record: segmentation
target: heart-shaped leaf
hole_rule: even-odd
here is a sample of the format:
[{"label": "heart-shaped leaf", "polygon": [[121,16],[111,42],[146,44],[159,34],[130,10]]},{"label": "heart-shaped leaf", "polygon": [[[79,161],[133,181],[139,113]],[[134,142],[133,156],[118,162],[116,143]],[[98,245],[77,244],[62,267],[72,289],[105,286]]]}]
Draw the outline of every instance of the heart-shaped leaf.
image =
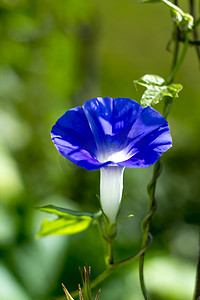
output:
[{"label": "heart-shaped leaf", "polygon": [[52,221],[45,219],[42,224],[40,231],[37,235],[36,237],[40,237],[48,235],[57,235],[74,234],[82,231],[88,228],[88,227],[91,223],[93,219],[97,218],[100,214],[100,212],[95,214],[90,213],[71,210],[51,205],[50,205],[38,208],[40,210],[50,213],[52,213],[58,216],[58,218]]}]

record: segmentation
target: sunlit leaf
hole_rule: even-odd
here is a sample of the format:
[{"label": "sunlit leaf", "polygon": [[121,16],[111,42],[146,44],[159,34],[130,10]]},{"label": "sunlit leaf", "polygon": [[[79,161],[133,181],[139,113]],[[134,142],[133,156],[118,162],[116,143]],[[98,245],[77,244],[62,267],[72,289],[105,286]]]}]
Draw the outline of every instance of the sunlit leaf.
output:
[{"label": "sunlit leaf", "polygon": [[92,218],[93,218],[97,215],[88,212],[84,212],[72,210],[56,206],[52,205],[46,205],[48,206],[39,207],[36,209],[50,213],[56,214],[56,215],[65,217],[72,216],[86,216]]},{"label": "sunlit leaf", "polygon": [[192,30],[194,24],[194,20],[192,16],[189,14],[184,13],[182,14],[178,11],[174,10],[176,9],[171,9],[171,13],[174,20],[177,25],[182,31],[187,30]]},{"label": "sunlit leaf", "polygon": [[137,80],[134,80],[134,84],[136,84],[144,86],[148,88],[150,84],[151,85],[159,85],[159,86],[163,84],[165,80],[160,76],[151,74],[147,74],[143,76]]},{"label": "sunlit leaf", "polygon": [[141,100],[141,105],[145,107],[148,106],[152,106],[162,101],[163,97],[167,96],[172,97],[178,97],[178,92],[180,92],[182,88],[183,87],[179,84],[169,84],[171,85],[157,86],[149,86],[145,92],[143,94]]},{"label": "sunlit leaf", "polygon": [[146,87],[147,89],[143,94],[141,100],[141,105],[145,107],[148,106],[152,106],[160,102],[165,96],[174,97],[178,97],[178,93],[180,92],[182,88],[182,84],[174,84],[166,85],[165,82],[164,78],[160,76],[152,74],[147,74],[136,80],[134,80],[134,84]]},{"label": "sunlit leaf", "polygon": [[68,218],[61,217],[57,219],[52,221],[47,220],[47,219],[43,221],[40,232],[38,233],[36,237],[39,237],[49,235],[59,235],[74,234],[83,231],[88,228],[91,222],[91,218],[87,217],[77,217],[66,219]]},{"label": "sunlit leaf", "polygon": [[40,231],[37,235],[36,237],[39,237],[49,235],[57,235],[74,234],[82,231],[88,228],[94,218],[97,218],[100,214],[100,212],[93,214],[86,212],[81,212],[67,209],[51,205],[50,205],[38,208],[39,209],[46,212],[51,213],[52,213],[58,216],[58,218],[52,221],[47,220],[47,219],[43,221]]},{"label": "sunlit leaf", "polygon": [[177,6],[170,1],[166,0],[162,0],[163,3],[167,5],[170,9],[171,13],[175,23],[176,23],[180,30],[185,31],[192,30],[194,24],[194,20],[192,16],[191,15],[186,13]]},{"label": "sunlit leaf", "polygon": [[192,30],[194,24],[194,20],[192,16],[189,14],[185,13],[177,6],[170,1],[166,0],[138,0],[138,3],[151,3],[162,2],[167,5],[170,9],[174,21],[180,29],[181,30],[183,31]]}]

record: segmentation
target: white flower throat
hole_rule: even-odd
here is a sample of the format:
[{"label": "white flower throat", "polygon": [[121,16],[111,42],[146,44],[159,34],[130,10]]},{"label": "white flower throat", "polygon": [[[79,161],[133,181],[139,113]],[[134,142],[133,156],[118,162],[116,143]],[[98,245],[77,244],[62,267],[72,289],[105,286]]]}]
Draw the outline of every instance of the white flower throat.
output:
[{"label": "white flower throat", "polygon": [[102,163],[106,162],[107,161],[111,161],[115,163],[121,162],[128,159],[127,157],[126,159],[127,154],[125,150],[123,149],[124,150],[108,153],[108,152],[98,155],[98,160]]}]

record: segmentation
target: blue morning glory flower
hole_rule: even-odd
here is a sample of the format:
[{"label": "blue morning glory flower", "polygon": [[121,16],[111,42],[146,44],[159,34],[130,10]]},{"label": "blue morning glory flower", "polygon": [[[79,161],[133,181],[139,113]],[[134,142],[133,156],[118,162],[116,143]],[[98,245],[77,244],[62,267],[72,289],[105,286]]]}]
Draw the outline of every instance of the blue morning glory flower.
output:
[{"label": "blue morning glory flower", "polygon": [[88,170],[100,169],[100,196],[102,209],[107,216],[111,223],[115,222],[122,196],[123,182],[123,173],[125,167],[136,167],[134,168],[148,167],[155,163],[162,154],[172,146],[172,141],[167,121],[156,111],[150,107],[144,108],[135,101],[127,98],[97,98],[86,101],[82,107],[77,107],[69,110],[60,118],[52,128],[51,137],[57,149],[61,154],[74,163]]}]

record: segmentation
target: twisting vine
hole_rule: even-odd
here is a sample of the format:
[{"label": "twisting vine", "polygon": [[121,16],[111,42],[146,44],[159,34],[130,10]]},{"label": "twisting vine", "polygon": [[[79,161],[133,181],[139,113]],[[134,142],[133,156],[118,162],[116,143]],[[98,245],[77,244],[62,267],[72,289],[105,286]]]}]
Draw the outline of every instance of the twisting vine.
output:
[{"label": "twisting vine", "polygon": [[194,296],[194,300],[200,300],[200,229],[199,232],[199,247],[198,260],[196,274],[196,282]]},{"label": "twisting vine", "polygon": [[[157,180],[161,173],[162,169],[162,164],[160,158],[156,163],[154,167],[153,176],[147,187],[147,191],[149,196],[149,210],[142,223],[142,229],[144,234],[142,243],[142,247],[145,245],[149,238],[153,239],[152,238],[150,231],[150,227],[151,219],[156,210],[157,206],[157,204],[155,196],[155,192]],[[147,290],[145,286],[144,277],[144,262],[145,252],[140,256],[139,269],[140,283],[142,292],[145,299],[146,300],[150,300]]]},{"label": "twisting vine", "polygon": [[[196,21],[195,8],[194,0],[190,0],[190,14],[193,16],[194,20],[194,24],[196,25]],[[193,32],[194,42],[197,42],[198,40],[198,33],[196,29],[196,26],[195,27],[194,25]],[[200,61],[200,49],[196,44],[196,52],[198,57],[199,63]],[[198,21],[200,21],[199,19]]]},{"label": "twisting vine", "polygon": [[[142,223],[143,238],[142,243],[142,248],[147,241],[149,236],[151,236],[150,230],[150,226],[152,217],[155,212],[157,207],[157,203],[155,195],[157,181],[162,171],[162,163],[160,158],[154,166],[153,175],[151,180],[147,186],[147,192],[149,196],[149,207],[148,212],[144,219]],[[179,48],[180,50],[179,44],[180,40],[179,39],[179,32],[180,30],[176,24],[174,24],[174,28],[173,37],[175,41],[175,45],[173,54],[172,65],[171,71],[168,77],[165,81],[165,84],[169,84],[173,82],[175,76],[183,61],[187,51],[188,47],[188,35],[187,31],[183,32],[184,36],[184,46],[181,54],[178,60],[179,54]],[[143,295],[145,300],[149,300],[150,298],[145,285],[144,274],[144,265],[145,251],[140,257],[139,268],[139,272],[140,284]],[[170,111],[173,100],[173,98],[166,96],[164,104],[163,115],[166,119]],[[174,3],[176,5],[179,3],[175,0]]]}]

